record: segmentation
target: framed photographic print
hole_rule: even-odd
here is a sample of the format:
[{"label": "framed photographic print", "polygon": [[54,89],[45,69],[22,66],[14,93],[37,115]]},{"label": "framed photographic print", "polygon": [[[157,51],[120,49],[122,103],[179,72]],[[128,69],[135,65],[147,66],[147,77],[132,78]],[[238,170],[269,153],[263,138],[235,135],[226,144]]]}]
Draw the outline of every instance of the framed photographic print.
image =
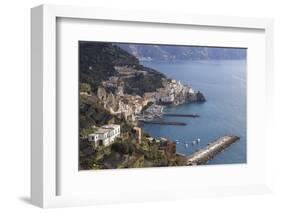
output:
[{"label": "framed photographic print", "polygon": [[135,202],[146,200],[160,200],[211,195],[224,195],[261,193],[270,191],[268,161],[265,151],[270,142],[272,96],[271,92],[273,75],[272,60],[272,20],[265,19],[205,16],[194,16],[183,14],[165,14],[142,11],[126,11],[46,5],[32,8],[32,176],[32,187],[31,191],[32,203],[42,207],[85,205],[102,203]]}]

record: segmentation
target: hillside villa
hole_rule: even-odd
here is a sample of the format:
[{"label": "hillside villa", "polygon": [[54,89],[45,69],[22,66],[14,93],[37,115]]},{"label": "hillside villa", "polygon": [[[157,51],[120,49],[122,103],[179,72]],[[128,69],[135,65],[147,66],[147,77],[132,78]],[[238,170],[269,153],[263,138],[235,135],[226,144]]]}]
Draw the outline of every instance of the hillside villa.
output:
[{"label": "hillside villa", "polygon": [[95,148],[100,145],[108,146],[112,144],[117,137],[120,136],[120,125],[114,124],[108,124],[110,125],[105,125],[96,129],[94,133],[88,135],[88,141],[92,143],[93,147]]}]

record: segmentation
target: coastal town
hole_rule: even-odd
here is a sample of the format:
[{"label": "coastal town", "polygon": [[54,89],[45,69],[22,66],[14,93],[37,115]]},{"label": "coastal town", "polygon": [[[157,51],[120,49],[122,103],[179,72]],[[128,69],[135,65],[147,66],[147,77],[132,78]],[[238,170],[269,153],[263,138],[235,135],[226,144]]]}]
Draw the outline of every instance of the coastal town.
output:
[{"label": "coastal town", "polygon": [[[89,85],[83,85],[84,90],[80,90],[80,98],[84,100],[90,99],[94,96],[102,105],[111,114],[130,123],[131,127],[130,131],[123,131],[120,124],[113,123],[100,126],[91,126],[90,131],[85,135],[81,137],[81,141],[84,141],[84,145],[88,143],[87,151],[83,150],[82,158],[96,153],[95,163],[91,164],[91,169],[110,168],[127,168],[138,167],[155,166],[145,154],[154,146],[154,152],[161,156],[163,163],[157,166],[179,165],[191,165],[191,160],[176,152],[176,147],[179,142],[170,140],[166,138],[154,138],[142,132],[140,125],[141,122],[146,122],[161,118],[165,107],[178,105],[193,102],[202,102],[206,101],[205,97],[201,93],[196,91],[190,86],[181,84],[181,82],[173,79],[163,79],[163,87],[157,89],[153,92],[145,92],[143,96],[127,94],[125,88],[124,78],[140,73],[147,76],[146,72],[128,68],[129,67],[114,67],[118,72],[118,76],[110,76],[107,80],[102,81],[101,85],[97,90],[97,94],[92,93]],[[190,143],[190,146],[200,142],[200,138]],[[130,155],[130,148],[134,150]],[[189,117],[197,117],[194,114]],[[123,143],[124,140],[131,142]],[[187,148],[189,144],[184,144]],[[102,167],[98,162],[102,162]],[[180,117],[185,115],[176,115]]]},{"label": "coastal town", "polygon": [[[200,115],[194,114],[169,114],[165,113],[165,107],[174,107],[183,104],[188,104],[194,102],[199,103],[203,103],[207,100],[200,91],[196,91],[192,86],[183,84],[178,80],[169,78],[156,70],[140,65],[137,59],[133,56],[113,45],[103,44],[100,46],[85,43],[85,51],[86,56],[81,63],[79,68],[83,71],[80,73],[79,108],[79,167],[81,170],[96,169],[136,168],[149,167],[177,166],[196,165],[204,163],[233,143],[240,139],[238,137],[228,136],[219,138],[211,145],[204,151],[196,153],[192,157],[183,155],[177,152],[177,146],[183,145],[187,150],[189,146],[198,146],[200,143],[200,138],[195,138],[193,141],[187,142],[174,141],[168,138],[162,137],[154,137],[150,135],[142,130],[142,124],[148,123],[154,125],[188,125],[185,123],[177,121],[176,117],[189,117],[196,120]],[[163,121],[163,116],[170,116],[175,118],[175,121]],[[106,63],[95,64],[104,56]],[[90,57],[98,58],[94,60],[87,61]]]},{"label": "coastal town", "polygon": [[[181,84],[181,82],[173,79],[163,79],[163,87],[157,89],[153,92],[145,92],[143,96],[137,95],[130,95],[125,93],[125,86],[124,79],[140,74],[145,75],[149,75],[146,71],[138,70],[133,69],[126,66],[122,67],[114,67],[118,72],[118,76],[112,76],[107,80],[102,82],[103,87],[99,87],[97,93],[97,97],[103,102],[103,106],[109,111],[113,114],[131,121],[136,123],[140,120],[151,120],[158,117],[161,117],[163,110],[165,106],[171,105],[175,106],[181,104],[198,101],[199,102],[204,102],[205,98],[202,93],[194,91],[194,89],[190,86]],[[110,91],[109,93],[106,91]]]}]

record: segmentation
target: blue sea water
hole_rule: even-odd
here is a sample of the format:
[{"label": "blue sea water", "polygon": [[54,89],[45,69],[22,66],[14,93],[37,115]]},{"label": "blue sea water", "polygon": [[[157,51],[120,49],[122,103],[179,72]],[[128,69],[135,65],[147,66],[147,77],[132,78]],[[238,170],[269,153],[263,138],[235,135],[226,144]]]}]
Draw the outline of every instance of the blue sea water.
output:
[{"label": "blue sea water", "polygon": [[[186,126],[175,126],[148,124],[142,126],[144,132],[148,133],[155,137],[165,137],[172,140],[179,140],[180,144],[177,144],[177,152],[187,155],[194,153],[198,149],[202,148],[219,137],[225,135],[237,135],[241,139],[207,163],[210,164],[219,164],[242,163],[246,163],[247,158],[246,133],[246,60],[199,60],[197,61],[157,62],[142,62],[143,65],[153,68],[163,73],[168,77],[179,80],[184,84],[192,86],[196,90],[200,90],[208,100],[203,103],[194,103],[186,104],[174,107],[167,107],[164,111],[172,113],[190,113],[199,114],[200,118],[168,117],[163,118],[168,121],[181,121],[189,124]],[[183,143],[189,143],[198,138],[202,139],[200,143],[194,146],[190,145],[187,149]]]}]

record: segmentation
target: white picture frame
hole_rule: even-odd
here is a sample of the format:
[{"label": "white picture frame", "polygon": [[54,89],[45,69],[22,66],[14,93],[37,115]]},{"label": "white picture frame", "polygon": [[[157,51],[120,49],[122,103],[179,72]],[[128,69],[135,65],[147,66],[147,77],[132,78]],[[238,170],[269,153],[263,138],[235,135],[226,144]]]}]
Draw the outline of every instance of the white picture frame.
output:
[{"label": "white picture frame", "polygon": [[[179,189],[178,186],[169,185],[166,190],[160,190],[152,187],[152,192],[148,195],[132,191],[124,191],[122,195],[112,192],[112,196],[83,194],[75,195],[58,195],[59,174],[61,169],[58,165],[59,154],[57,144],[58,133],[57,130],[57,109],[58,105],[57,94],[57,90],[59,82],[57,78],[57,21],[59,18],[70,19],[89,20],[112,21],[142,23],[153,23],[154,25],[181,26],[196,26],[210,28],[227,29],[228,31],[241,29],[258,30],[263,32],[265,45],[263,74],[267,77],[263,79],[265,87],[262,92],[265,96],[264,102],[259,112],[265,112],[264,117],[265,131],[261,135],[266,142],[265,145],[268,149],[270,142],[273,96],[271,92],[273,87],[273,21],[270,19],[266,19],[231,17],[223,17],[196,15],[165,13],[156,13],[145,11],[130,11],[114,10],[106,8],[91,8],[67,6],[42,5],[31,9],[31,39],[32,43],[31,50],[32,61],[31,65],[32,81],[31,95],[32,99],[31,108],[32,115],[31,122],[32,137],[31,150],[31,199],[32,203],[43,208],[82,205],[89,205],[103,203],[130,202],[136,202],[146,200],[155,200],[172,199],[203,196],[245,194],[270,192],[270,171],[268,170],[270,161],[265,161],[265,165],[260,168],[259,173],[264,173],[264,177],[260,179],[253,184],[243,183],[223,184],[219,186],[201,187],[199,183],[194,183],[194,188],[185,188]],[[166,171],[158,169],[157,171],[150,170],[155,175],[162,178]],[[145,173],[144,170],[133,170],[135,174],[141,175]],[[172,171],[179,174],[188,168],[182,168]],[[129,181],[128,176],[123,175],[124,181]],[[268,160],[268,154],[264,157]],[[171,193],[173,196],[166,194]],[[229,169],[234,170],[234,167]],[[109,175],[109,173],[103,175]]]}]

